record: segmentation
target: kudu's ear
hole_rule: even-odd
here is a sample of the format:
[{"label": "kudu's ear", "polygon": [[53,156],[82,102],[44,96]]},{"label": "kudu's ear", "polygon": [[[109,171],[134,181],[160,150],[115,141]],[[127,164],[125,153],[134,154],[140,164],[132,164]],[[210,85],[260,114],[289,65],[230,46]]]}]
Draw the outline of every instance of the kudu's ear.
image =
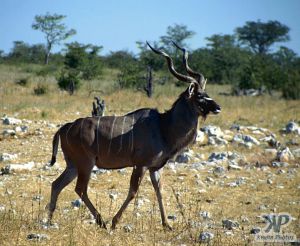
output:
[{"label": "kudu's ear", "polygon": [[193,95],[196,87],[197,86],[196,83],[190,83],[189,88],[188,86],[189,97],[190,99]]}]

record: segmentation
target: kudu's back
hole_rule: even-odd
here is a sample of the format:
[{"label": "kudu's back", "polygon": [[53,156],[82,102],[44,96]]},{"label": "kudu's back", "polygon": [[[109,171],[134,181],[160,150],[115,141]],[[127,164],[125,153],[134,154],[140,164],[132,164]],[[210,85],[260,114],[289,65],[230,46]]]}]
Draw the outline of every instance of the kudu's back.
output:
[{"label": "kudu's back", "polygon": [[62,127],[60,131],[62,149],[65,155],[81,155],[96,160],[96,165],[100,168],[107,168],[111,169],[142,165],[148,166],[153,165],[153,161],[164,151],[164,144],[160,126],[160,114],[154,109],[141,109],[122,116],[114,116],[92,117],[82,118],[78,119],[71,124],[69,123]]}]

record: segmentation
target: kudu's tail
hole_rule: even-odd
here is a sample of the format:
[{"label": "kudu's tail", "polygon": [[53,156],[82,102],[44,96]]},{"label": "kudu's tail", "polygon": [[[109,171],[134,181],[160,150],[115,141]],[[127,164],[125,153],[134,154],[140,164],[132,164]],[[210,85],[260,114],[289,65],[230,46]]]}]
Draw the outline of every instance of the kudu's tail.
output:
[{"label": "kudu's tail", "polygon": [[56,133],[53,138],[53,140],[52,147],[53,145],[52,154],[52,158],[49,165],[52,166],[53,166],[56,161],[56,156],[58,151],[58,147],[60,134],[60,128]]}]

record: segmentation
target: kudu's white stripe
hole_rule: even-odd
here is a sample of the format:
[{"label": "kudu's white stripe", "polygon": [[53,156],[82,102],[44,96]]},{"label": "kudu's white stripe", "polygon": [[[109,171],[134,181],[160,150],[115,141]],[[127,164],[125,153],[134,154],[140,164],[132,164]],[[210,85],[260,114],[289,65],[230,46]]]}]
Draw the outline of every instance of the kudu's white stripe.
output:
[{"label": "kudu's white stripe", "polygon": [[110,153],[110,152],[112,140],[113,133],[115,121],[116,121],[116,117],[114,117],[114,118],[111,129],[110,140],[108,151],[108,156]]},{"label": "kudu's white stripe", "polygon": [[135,117],[133,113],[132,118],[132,122],[131,137],[131,154],[133,152],[134,140],[134,129]]},{"label": "kudu's white stripe", "polygon": [[68,139],[68,135],[69,131],[75,122],[75,120],[70,126],[67,131],[66,134],[66,141],[68,145],[70,145]]},{"label": "kudu's white stripe", "polygon": [[126,118],[126,116],[124,116],[123,120],[122,129],[120,142],[120,146],[118,152],[119,153],[122,149],[123,142],[122,144],[123,139],[124,129]]},{"label": "kudu's white stripe", "polygon": [[204,97],[204,99],[208,101],[212,101],[213,99],[209,97]]},{"label": "kudu's white stripe", "polygon": [[96,136],[97,150],[97,155],[99,155],[99,128],[101,116],[98,117],[97,125]]}]

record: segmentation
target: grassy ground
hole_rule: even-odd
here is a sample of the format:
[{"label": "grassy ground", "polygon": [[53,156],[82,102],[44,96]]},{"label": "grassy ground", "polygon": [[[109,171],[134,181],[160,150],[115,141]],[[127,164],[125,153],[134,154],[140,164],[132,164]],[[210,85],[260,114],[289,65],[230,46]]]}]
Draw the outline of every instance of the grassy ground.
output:
[{"label": "grassy ground", "polygon": [[[90,216],[85,207],[75,210],[71,206],[71,201],[77,198],[74,189],[74,182],[65,189],[59,198],[57,210],[53,221],[58,223],[59,229],[43,229],[39,221],[47,217],[45,207],[49,199],[51,183],[62,171],[65,165],[62,155],[58,154],[58,163],[51,169],[45,171],[42,167],[50,158],[52,137],[57,129],[48,127],[47,123],[61,124],[90,114],[93,97],[98,94],[105,99],[107,107],[106,115],[119,115],[140,107],[154,107],[162,111],[169,109],[176,98],[184,89],[172,85],[156,86],[153,98],[149,100],[143,93],[126,90],[114,90],[116,71],[106,71],[102,79],[90,82],[72,96],[58,90],[54,78],[33,76],[30,69],[22,67],[17,68],[1,65],[0,70],[0,113],[33,121],[30,125],[30,134],[17,138],[2,138],[0,142],[1,153],[18,153],[18,158],[8,163],[23,163],[33,161],[41,167],[30,172],[23,171],[15,174],[0,176],[0,205],[6,207],[0,213],[0,245],[32,245],[32,241],[27,240],[27,234],[34,233],[48,234],[49,238],[38,243],[44,245],[197,245],[199,234],[203,231],[212,231],[215,236],[212,245],[244,245],[253,244],[254,237],[250,233],[251,228],[257,226],[264,227],[259,217],[262,213],[281,212],[289,212],[295,219],[286,230],[299,236],[300,200],[299,189],[300,181],[299,160],[292,161],[288,168],[283,168],[285,174],[278,174],[278,169],[270,168],[267,172],[255,167],[257,162],[270,167],[271,162],[263,153],[263,148],[246,149],[229,145],[224,148],[196,145],[191,148],[196,152],[208,156],[211,152],[226,151],[235,151],[247,157],[246,167],[239,171],[227,171],[225,176],[214,175],[211,168],[200,170],[185,168],[171,169],[166,167],[163,173],[164,181],[164,200],[168,215],[176,215],[176,219],[170,222],[175,230],[165,233],[160,224],[160,218],[157,201],[148,174],[143,181],[138,196],[125,212],[117,230],[113,232],[100,229],[96,226],[88,223]],[[212,124],[220,126],[223,130],[228,129],[234,123],[245,125],[254,125],[267,128],[274,132],[283,143],[294,138],[280,135],[279,131],[290,120],[300,121],[300,101],[286,101],[277,96],[249,97],[231,97],[219,96],[219,92],[229,90],[226,86],[209,85],[206,92],[222,106],[222,113],[214,117],[210,117],[204,122],[200,121],[200,125]],[[131,169],[127,168],[124,174],[117,171],[92,176],[89,187],[90,197],[105,219],[109,222],[120,207],[127,194]],[[238,221],[240,225],[238,229],[226,234],[227,230],[222,227],[222,220],[226,218]],[[35,96],[32,89],[40,83],[48,84],[49,93],[42,96]],[[246,184],[233,188],[226,184],[240,177],[246,178]],[[30,84],[24,87],[15,84],[16,79],[27,77]],[[202,211],[208,211],[211,215],[211,219],[205,220],[198,214]],[[119,196],[113,202],[109,197],[111,191]],[[127,232],[122,228],[126,225],[132,226],[132,232]],[[274,180],[272,185],[265,183],[268,178]],[[289,168],[296,170],[294,174],[288,175]],[[210,183],[205,181],[208,176],[215,180]],[[100,88],[105,92],[89,93]],[[8,127],[0,124],[0,132]],[[266,205],[266,209],[262,210],[260,205]],[[39,195],[43,199],[34,199]],[[0,163],[1,168],[7,163]]]}]

